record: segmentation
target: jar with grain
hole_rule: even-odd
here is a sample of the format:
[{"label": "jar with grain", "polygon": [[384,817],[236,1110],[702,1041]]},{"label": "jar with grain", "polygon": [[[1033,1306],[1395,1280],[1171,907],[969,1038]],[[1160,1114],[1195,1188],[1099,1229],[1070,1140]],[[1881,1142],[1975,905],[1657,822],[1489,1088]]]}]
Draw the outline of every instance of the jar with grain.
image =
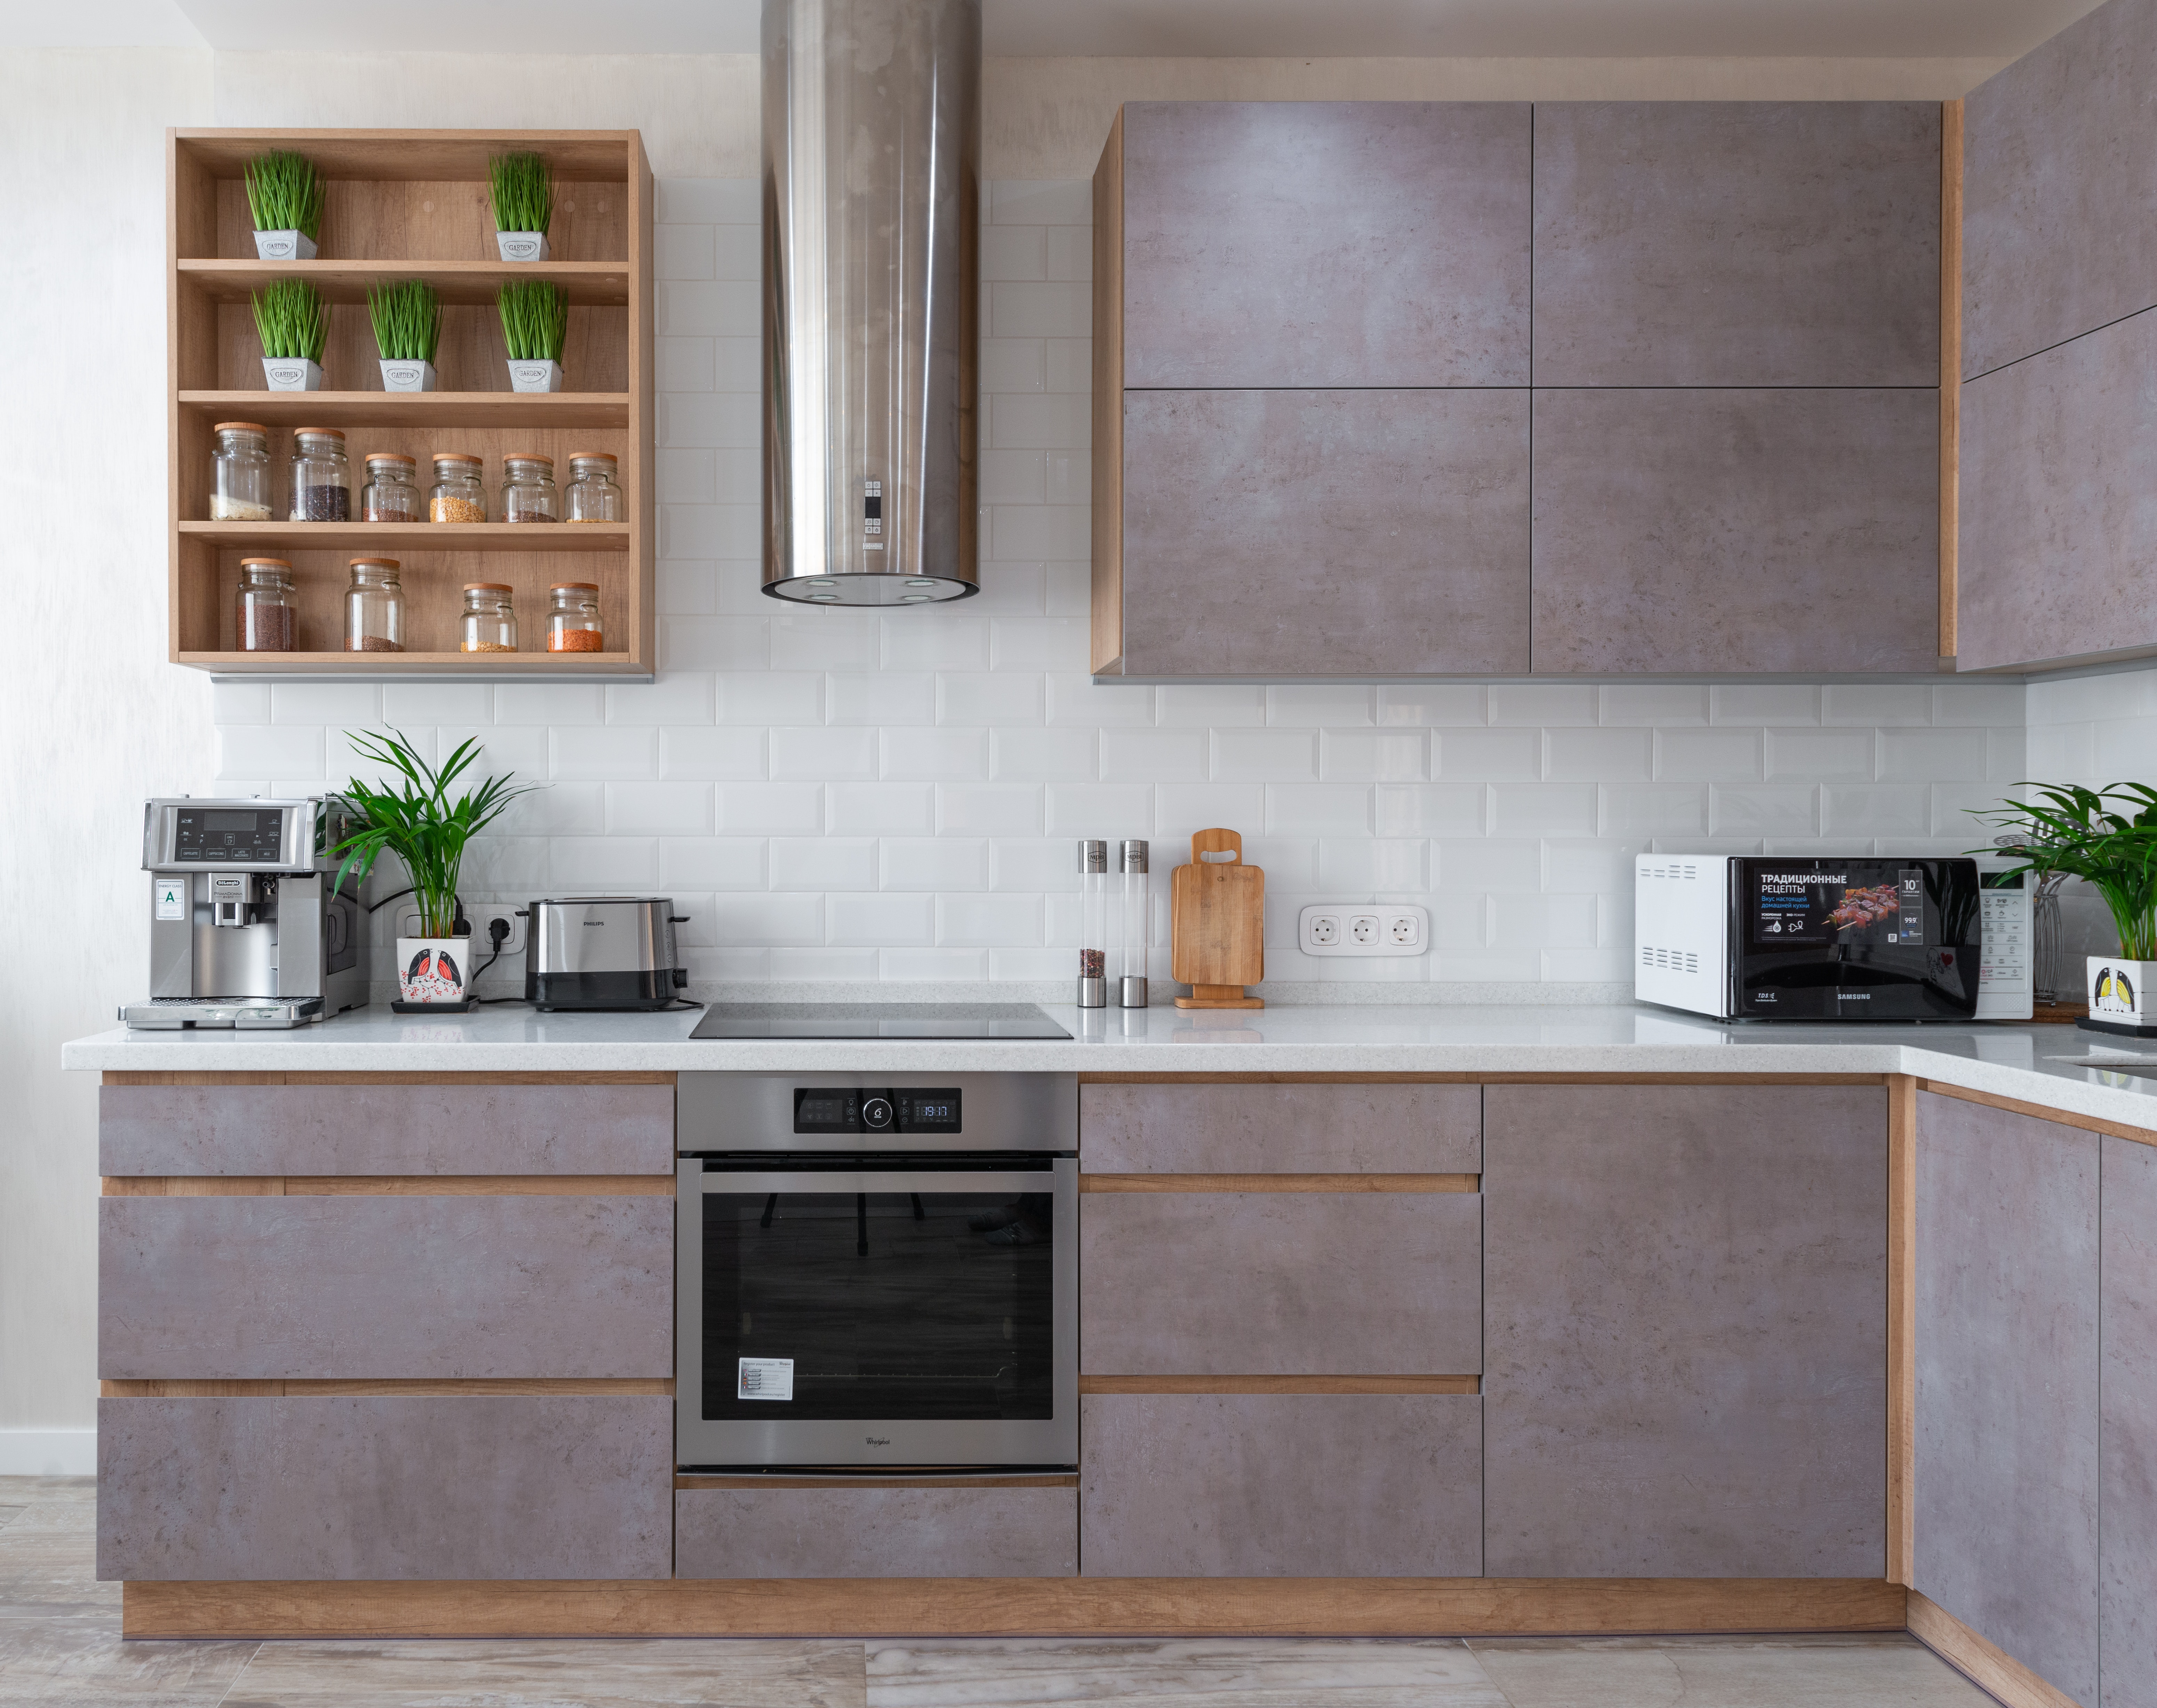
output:
[{"label": "jar with grain", "polygon": [[378,522],[418,522],[423,519],[416,478],[416,463],[414,458],[396,454],[373,453],[364,458],[367,479],[363,492],[363,520]]},{"label": "jar with grain", "polygon": [[248,652],[289,652],[295,650],[296,626],[291,566],[287,561],[263,558],[242,559],[235,615],[235,645],[238,651]]},{"label": "jar with grain", "polygon": [[270,464],[267,450],[268,429],[259,423],[229,422],[216,424],[209,517],[213,522],[265,522],[270,520]]},{"label": "jar with grain", "polygon": [[619,462],[613,455],[603,453],[572,453],[570,459],[571,476],[567,494],[569,522],[575,523],[618,522],[625,519],[623,493],[615,479]]},{"label": "jar with grain", "polygon": [[559,521],[559,502],[552,458],[536,453],[507,454],[502,496],[502,520],[507,522],[554,522]]},{"label": "jar with grain", "polygon": [[461,620],[461,650],[466,653],[513,652],[517,651],[517,626],[512,604],[512,589],[505,584],[479,583],[465,584],[465,607]]},{"label": "jar with grain", "polygon": [[295,430],[295,447],[291,466],[291,502],[288,519],[295,522],[347,522],[352,519],[352,482],[344,434],[337,429],[301,427]]},{"label": "jar with grain", "polygon": [[557,584],[549,589],[551,598],[547,640],[548,650],[555,652],[597,652],[605,649],[599,607],[600,588],[595,584]]},{"label": "jar with grain", "polygon": [[430,494],[430,519],[435,523],[482,523],[487,520],[486,496],[481,478],[481,466],[480,458],[465,454],[438,453],[432,457],[435,483]]},{"label": "jar with grain", "polygon": [[404,599],[398,560],[378,558],[355,558],[349,562],[350,580],[346,595],[346,651],[355,652],[403,652],[405,649],[403,638]]}]

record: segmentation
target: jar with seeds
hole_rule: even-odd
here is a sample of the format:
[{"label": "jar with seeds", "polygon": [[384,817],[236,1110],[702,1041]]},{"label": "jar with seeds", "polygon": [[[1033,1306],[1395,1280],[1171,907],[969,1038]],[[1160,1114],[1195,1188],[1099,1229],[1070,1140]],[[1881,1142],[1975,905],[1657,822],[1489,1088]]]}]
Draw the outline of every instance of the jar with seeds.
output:
[{"label": "jar with seeds", "polygon": [[559,520],[559,505],[553,458],[536,453],[512,453],[504,455],[505,471],[502,491],[502,517],[505,522],[554,522]]},{"label": "jar with seeds", "polygon": [[350,579],[346,595],[346,651],[355,652],[403,652],[405,649],[403,637],[404,597],[398,560],[382,558],[355,558],[349,562]]},{"label": "jar with seeds", "polygon": [[604,650],[604,637],[599,607],[600,589],[595,583],[557,584],[551,587],[547,641],[549,652],[597,652]]},{"label": "jar with seeds", "polygon": [[209,519],[214,522],[266,522],[271,519],[270,458],[267,452],[268,429],[259,423],[229,422],[216,424]]},{"label": "jar with seeds", "polygon": [[243,652],[289,652],[295,650],[296,627],[291,564],[286,560],[265,558],[243,558],[235,610],[235,648]]},{"label": "jar with seeds", "polygon": [[363,520],[378,522],[418,522],[423,519],[416,476],[416,463],[414,458],[394,453],[371,453],[364,460],[367,478],[363,491]]},{"label": "jar with seeds", "polygon": [[347,522],[352,519],[351,476],[344,434],[339,430],[318,427],[301,427],[295,430],[295,448],[291,464],[291,501],[288,520],[299,522]]},{"label": "jar with seeds", "polygon": [[435,483],[430,492],[430,518],[435,523],[483,523],[488,519],[485,492],[481,479],[481,464],[478,457],[460,453],[435,453],[432,458]]},{"label": "jar with seeds", "polygon": [[622,491],[615,480],[619,461],[611,453],[571,453],[567,519],[571,523],[620,522],[625,518]]},{"label": "jar with seeds", "polygon": [[479,583],[465,584],[465,607],[461,620],[460,650],[466,653],[512,653],[517,651],[517,625],[512,604],[512,589],[506,584]]}]

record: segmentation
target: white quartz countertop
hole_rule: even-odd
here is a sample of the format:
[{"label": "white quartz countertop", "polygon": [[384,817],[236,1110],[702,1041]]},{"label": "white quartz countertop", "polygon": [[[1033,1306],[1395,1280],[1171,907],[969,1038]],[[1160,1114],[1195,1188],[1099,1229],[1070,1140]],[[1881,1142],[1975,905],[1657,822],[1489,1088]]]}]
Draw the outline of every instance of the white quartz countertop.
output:
[{"label": "white quartz countertop", "polygon": [[1191,1012],[1165,1006],[1129,1012],[1048,1006],[1043,1010],[1074,1035],[1070,1040],[692,1041],[699,1014],[539,1013],[516,1006],[442,1021],[414,1019],[378,1006],[294,1031],[103,1031],[64,1045],[63,1067],[76,1070],[234,1072],[1036,1071],[1109,1073],[1907,1073],[2096,1118],[2157,1129],[2157,1042],[2107,1038],[2070,1026],[2016,1025],[1727,1025],[1632,1004],[1592,1006],[1324,1006]]}]

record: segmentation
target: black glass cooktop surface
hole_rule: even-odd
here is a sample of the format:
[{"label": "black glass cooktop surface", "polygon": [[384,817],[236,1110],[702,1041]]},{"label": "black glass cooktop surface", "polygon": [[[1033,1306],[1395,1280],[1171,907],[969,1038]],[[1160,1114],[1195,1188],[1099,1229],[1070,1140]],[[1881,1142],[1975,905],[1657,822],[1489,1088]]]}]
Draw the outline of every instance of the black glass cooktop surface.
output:
[{"label": "black glass cooktop surface", "polygon": [[1035,1006],[1023,1004],[712,1004],[690,1036],[698,1039],[1069,1039],[1072,1035]]}]

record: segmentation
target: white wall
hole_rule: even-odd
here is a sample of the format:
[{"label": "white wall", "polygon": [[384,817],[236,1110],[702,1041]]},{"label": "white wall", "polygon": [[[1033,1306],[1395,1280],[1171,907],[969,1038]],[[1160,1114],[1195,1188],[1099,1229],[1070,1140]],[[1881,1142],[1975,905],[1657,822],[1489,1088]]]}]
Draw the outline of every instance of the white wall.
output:
[{"label": "white wall", "polygon": [[[5,299],[26,336],[0,342],[0,473],[10,505],[9,591],[25,640],[0,673],[0,1042],[8,1094],[0,1140],[0,1472],[81,1459],[94,1411],[95,1087],[57,1070],[59,1041],[102,1026],[139,982],[146,954],[135,845],[145,795],[338,778],[337,732],[387,717],[431,739],[479,730],[497,760],[555,784],[475,869],[500,894],[568,883],[663,883],[696,902],[703,978],[1061,979],[1068,958],[1068,839],[1080,834],[1176,836],[1207,821],[1245,828],[1283,905],[1301,895],[1403,894],[1434,905],[1441,952],[1384,970],[1465,994],[1495,980],[1587,987],[1619,977],[1628,929],[1621,862],[1632,847],[1963,846],[1958,807],[2020,771],[2020,690],[2010,687],[1317,689],[1094,687],[1084,677],[1084,177],[1120,97],[1943,97],[1979,80],[1990,63],[998,61],[988,67],[985,167],[998,183],[991,210],[985,594],[963,608],[892,615],[775,610],[754,592],[754,313],[743,188],[757,147],[752,62],[735,57],[370,55],[14,50],[0,54]],[[662,678],[646,687],[224,687],[164,663],[163,126],[638,126],[663,182]]]},{"label": "white wall", "polygon": [[[2031,683],[2027,689],[2027,778],[2043,784],[2075,784],[2096,790],[2125,780],[2157,783],[2157,667]],[[2062,892],[2063,942],[2070,956],[2115,954],[2119,944],[2110,916],[2095,891],[2077,881]],[[2078,962],[2070,970],[2079,979]]]}]

